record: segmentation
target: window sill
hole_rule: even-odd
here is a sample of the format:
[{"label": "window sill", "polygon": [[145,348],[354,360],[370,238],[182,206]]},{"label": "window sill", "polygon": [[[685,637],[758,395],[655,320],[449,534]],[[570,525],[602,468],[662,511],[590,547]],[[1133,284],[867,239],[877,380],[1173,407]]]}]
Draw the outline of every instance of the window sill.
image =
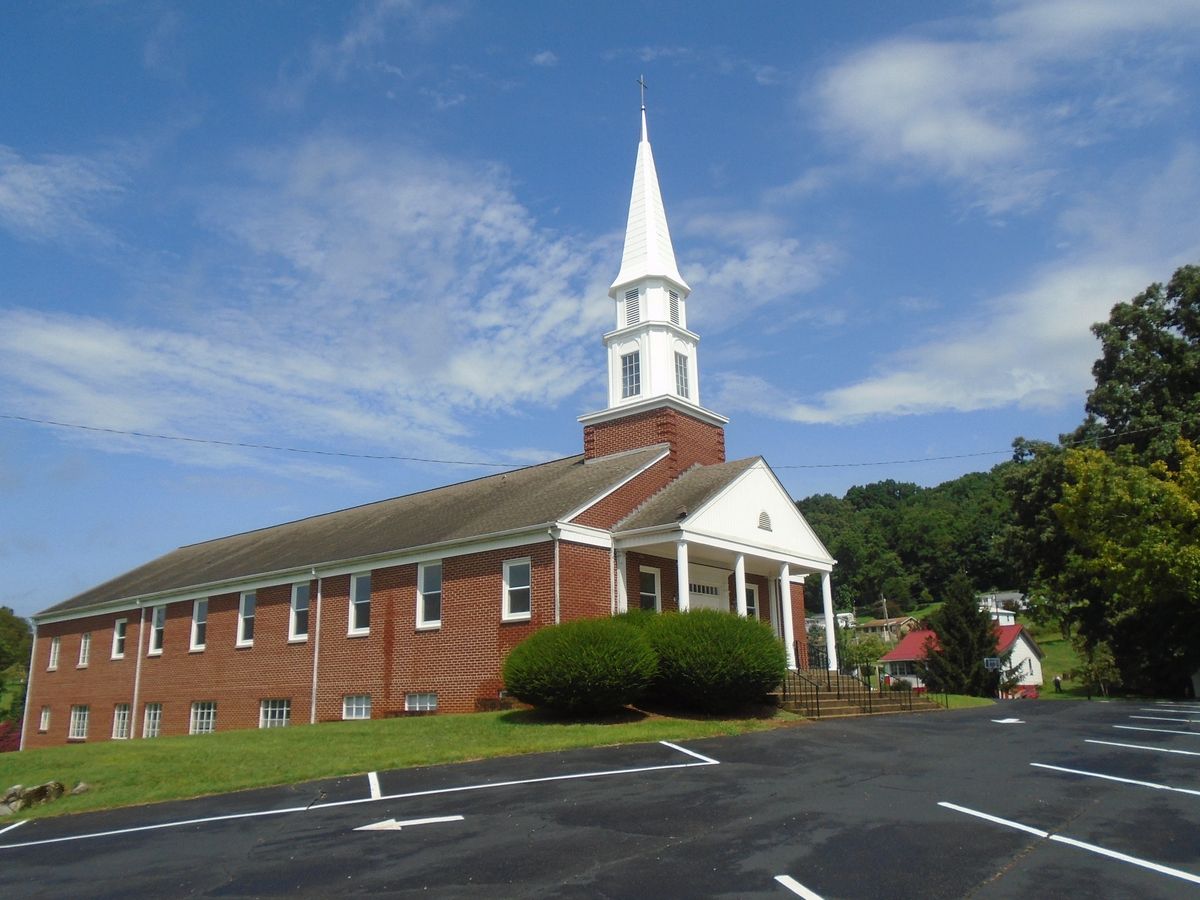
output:
[{"label": "window sill", "polygon": [[370,632],[369,629],[362,629],[360,630],[352,630],[347,632],[347,637],[352,638],[356,638],[369,636]]},{"label": "window sill", "polygon": [[88,665],[86,664],[76,665],[77,670],[87,669]]},{"label": "window sill", "polygon": [[442,624],[440,620],[435,622],[418,623],[416,626],[416,631],[433,631],[440,630]]},{"label": "window sill", "polygon": [[289,637],[288,644],[304,644],[308,642],[308,636],[303,636],[301,637]]},{"label": "window sill", "polygon": [[115,661],[119,661],[125,659],[124,653],[120,655],[115,655],[110,657],[110,660]]},{"label": "window sill", "polygon": [[189,648],[189,653],[202,653],[206,649],[206,645],[202,645],[200,646],[193,646]]},{"label": "window sill", "polygon": [[163,651],[160,649],[154,650],[147,651],[147,656],[157,657],[162,655]]},{"label": "window sill", "polygon": [[525,614],[506,615],[502,616],[502,623],[512,623],[527,622],[531,621],[531,613],[523,613]]},{"label": "window sill", "polygon": [[253,640],[246,642],[239,642],[235,643],[235,649],[248,649],[253,648],[254,645]]}]

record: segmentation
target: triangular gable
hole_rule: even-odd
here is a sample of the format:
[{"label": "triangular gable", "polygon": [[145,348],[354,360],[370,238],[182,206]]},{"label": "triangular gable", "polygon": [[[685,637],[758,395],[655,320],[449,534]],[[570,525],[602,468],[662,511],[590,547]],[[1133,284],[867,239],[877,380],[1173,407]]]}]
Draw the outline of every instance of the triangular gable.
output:
[{"label": "triangular gable", "polygon": [[760,459],[713,497],[707,500],[699,509],[689,510],[682,527],[688,531],[752,546],[777,549],[783,553],[832,566],[835,561],[798,509],[795,503],[766,463]]}]

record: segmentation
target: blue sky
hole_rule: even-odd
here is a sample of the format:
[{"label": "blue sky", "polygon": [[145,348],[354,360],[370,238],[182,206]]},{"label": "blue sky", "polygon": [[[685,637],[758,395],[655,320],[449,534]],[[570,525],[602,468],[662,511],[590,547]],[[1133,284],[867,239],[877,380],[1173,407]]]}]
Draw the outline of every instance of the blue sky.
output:
[{"label": "blue sky", "polygon": [[[110,429],[359,454],[521,465],[580,451],[578,416],[605,405],[601,336],[615,321],[606,290],[618,267],[638,133],[638,75],[645,74],[651,138],[680,267],[692,287],[688,324],[699,333],[701,402],[727,416],[730,457],[764,454],[796,498],[890,477],[930,485],[998,463],[1015,435],[1052,439],[1079,421],[1097,347],[1087,327],[1151,282],[1200,257],[1200,1],[1104,0],[886,4],[545,2],[139,3],[76,1],[9,4],[0,71],[0,414]],[[276,452],[55,427],[0,418],[0,602],[28,615],[176,546],[485,474],[492,468]]]}]

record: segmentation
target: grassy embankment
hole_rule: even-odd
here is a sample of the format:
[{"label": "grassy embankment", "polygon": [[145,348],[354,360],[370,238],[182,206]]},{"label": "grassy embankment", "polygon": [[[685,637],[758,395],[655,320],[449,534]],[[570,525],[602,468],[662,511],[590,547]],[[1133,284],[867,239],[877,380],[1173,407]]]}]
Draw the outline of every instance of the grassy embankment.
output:
[{"label": "grassy embankment", "polygon": [[614,722],[554,722],[526,710],[307,725],[268,730],[240,730],[200,736],[184,736],[55,747],[0,755],[0,791],[14,784],[30,785],[59,780],[70,790],[80,780],[92,785],[89,792],[23,813],[20,817],[53,815],[179,799],[377,771],[567,749],[665,740],[682,741],[762,730],[801,721],[799,716],[780,711],[771,716],[739,719],[678,718],[632,713]]}]

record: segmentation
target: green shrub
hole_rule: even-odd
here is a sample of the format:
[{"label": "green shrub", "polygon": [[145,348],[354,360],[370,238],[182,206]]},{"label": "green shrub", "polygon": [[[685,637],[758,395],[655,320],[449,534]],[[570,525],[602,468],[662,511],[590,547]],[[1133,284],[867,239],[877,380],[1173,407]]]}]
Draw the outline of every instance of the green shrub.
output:
[{"label": "green shrub", "polygon": [[504,662],[503,677],[507,690],[521,701],[562,714],[583,715],[615,711],[637,700],[652,681],[657,670],[655,655],[642,630],[625,621],[608,618],[569,622],[537,631],[514,648]]},{"label": "green shrub", "polygon": [[786,668],[786,650],[768,625],[759,621],[712,610],[697,610],[682,614],[666,614],[641,620],[642,629],[658,658],[658,674],[652,686],[653,697],[663,702],[702,712],[721,712],[759,701],[782,682]]}]

